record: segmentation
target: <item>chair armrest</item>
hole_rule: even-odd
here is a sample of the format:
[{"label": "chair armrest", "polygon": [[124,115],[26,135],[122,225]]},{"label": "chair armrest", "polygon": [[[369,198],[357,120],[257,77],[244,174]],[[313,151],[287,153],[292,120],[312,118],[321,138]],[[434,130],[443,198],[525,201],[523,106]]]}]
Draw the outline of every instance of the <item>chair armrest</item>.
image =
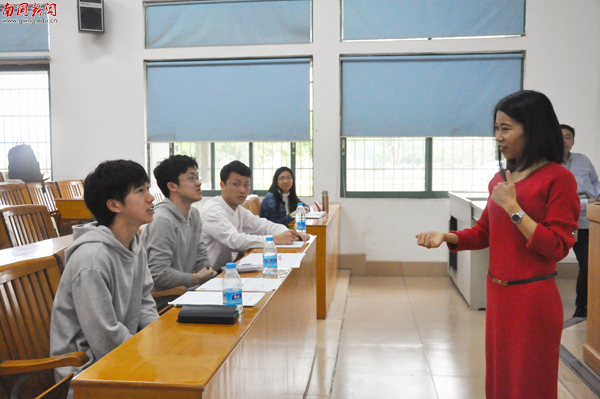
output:
[{"label": "chair armrest", "polygon": [[45,358],[17,360],[7,360],[0,363],[0,375],[7,375],[20,374],[43,370],[53,369],[59,367],[71,366],[76,367],[83,366],[89,359],[86,353],[78,351],[57,356]]},{"label": "chair armrest", "polygon": [[173,288],[161,291],[156,292],[152,292],[151,294],[153,298],[158,298],[166,296],[178,295],[182,295],[186,293],[188,289],[184,286],[179,286]]}]

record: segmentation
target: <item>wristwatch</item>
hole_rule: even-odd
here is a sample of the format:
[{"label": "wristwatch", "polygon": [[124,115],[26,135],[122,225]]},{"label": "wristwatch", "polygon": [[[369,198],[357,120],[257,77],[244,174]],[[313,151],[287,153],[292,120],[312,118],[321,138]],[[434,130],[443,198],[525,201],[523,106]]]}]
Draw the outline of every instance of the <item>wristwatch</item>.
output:
[{"label": "wristwatch", "polygon": [[526,214],[524,210],[522,210],[518,212],[511,215],[511,221],[516,224],[520,223],[524,215]]}]

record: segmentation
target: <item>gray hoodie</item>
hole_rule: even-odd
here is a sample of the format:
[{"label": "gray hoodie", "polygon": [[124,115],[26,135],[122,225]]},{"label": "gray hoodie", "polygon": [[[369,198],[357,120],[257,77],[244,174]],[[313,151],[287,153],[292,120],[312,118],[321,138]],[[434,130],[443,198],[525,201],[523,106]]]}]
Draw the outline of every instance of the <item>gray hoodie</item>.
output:
[{"label": "gray hoodie", "polygon": [[158,318],[155,302],[151,296],[152,280],[146,264],[146,255],[142,248],[140,236],[136,234],[131,244],[131,251],[125,248],[114,236],[110,229],[95,222],[84,225],[74,226],[73,231],[74,243],[65,251],[66,264],[53,304],[50,327],[50,355],[54,356],[76,351],[84,351],[90,359],[83,367],[66,367],[54,369],[57,382],[70,373],[77,374],[91,365]]},{"label": "gray hoodie", "polygon": [[199,211],[192,206],[186,219],[182,212],[166,197],[162,202],[158,203],[154,208],[155,214],[152,222],[145,227],[142,233],[142,241],[148,256],[148,265],[154,281],[154,291],[160,291],[179,286],[192,287],[192,273],[196,273],[205,267],[210,267],[205,245],[201,239],[202,225]]}]

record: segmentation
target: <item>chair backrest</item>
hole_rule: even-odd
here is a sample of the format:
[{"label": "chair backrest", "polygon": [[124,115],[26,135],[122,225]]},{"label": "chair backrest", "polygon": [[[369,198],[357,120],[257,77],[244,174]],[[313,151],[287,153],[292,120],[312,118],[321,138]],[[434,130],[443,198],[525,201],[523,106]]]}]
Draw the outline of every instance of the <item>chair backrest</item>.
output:
[{"label": "chair backrest", "polygon": [[[11,360],[37,359],[49,357],[50,351],[49,347],[50,319],[53,302],[61,277],[56,260],[52,255],[44,258],[31,259],[3,266],[0,269],[0,312],[0,361]],[[22,397],[33,398],[55,384],[53,372],[49,370],[29,379],[19,391]]]},{"label": "chair backrest", "polygon": [[56,183],[58,187],[60,194],[60,198],[64,198],[83,197],[84,192],[84,188],[82,180],[65,180],[63,181],[57,181]]},{"label": "chair backrest", "polygon": [[58,188],[54,182],[45,182],[44,184],[46,191],[44,194],[43,186],[41,182],[26,183],[26,185],[29,193],[33,204],[44,205],[46,206],[49,212],[57,211],[55,200],[56,196],[60,197],[58,194]]},{"label": "chair backrest", "polygon": [[43,393],[36,397],[36,399],[65,399],[67,398],[71,380],[75,374],[70,374]]},{"label": "chair backrest", "polygon": [[250,202],[247,198],[242,204],[241,206],[246,209],[250,210]]},{"label": "chair backrest", "polygon": [[5,182],[4,172],[0,171],[0,182]]},{"label": "chair backrest", "polygon": [[32,204],[32,201],[26,185],[24,184],[0,183],[0,205],[21,205]]},{"label": "chair backrest", "polygon": [[163,193],[159,190],[153,189],[151,189],[150,192],[154,197],[154,199],[153,204],[155,205],[162,201],[165,198]]},{"label": "chair backrest", "polygon": [[16,206],[6,206],[0,207],[0,213],[2,216],[2,221],[8,233],[8,237],[12,247],[15,247],[51,238],[57,237],[48,212],[46,206],[42,205],[18,205]]},{"label": "chair backrest", "polygon": [[249,210],[255,215],[260,216],[260,209],[261,203],[260,199],[257,195],[253,194],[248,196],[246,201],[250,202],[249,203]]}]

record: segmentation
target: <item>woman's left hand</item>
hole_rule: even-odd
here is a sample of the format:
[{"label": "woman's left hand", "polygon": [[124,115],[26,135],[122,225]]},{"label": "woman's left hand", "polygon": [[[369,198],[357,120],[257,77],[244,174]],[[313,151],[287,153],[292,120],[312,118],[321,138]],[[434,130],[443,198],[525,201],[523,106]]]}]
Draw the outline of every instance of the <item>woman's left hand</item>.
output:
[{"label": "woman's left hand", "polygon": [[493,190],[491,197],[494,202],[495,203],[509,213],[516,213],[512,211],[516,208],[519,208],[516,198],[516,188],[511,173],[507,169],[506,174],[506,182],[501,182],[496,185]]}]

